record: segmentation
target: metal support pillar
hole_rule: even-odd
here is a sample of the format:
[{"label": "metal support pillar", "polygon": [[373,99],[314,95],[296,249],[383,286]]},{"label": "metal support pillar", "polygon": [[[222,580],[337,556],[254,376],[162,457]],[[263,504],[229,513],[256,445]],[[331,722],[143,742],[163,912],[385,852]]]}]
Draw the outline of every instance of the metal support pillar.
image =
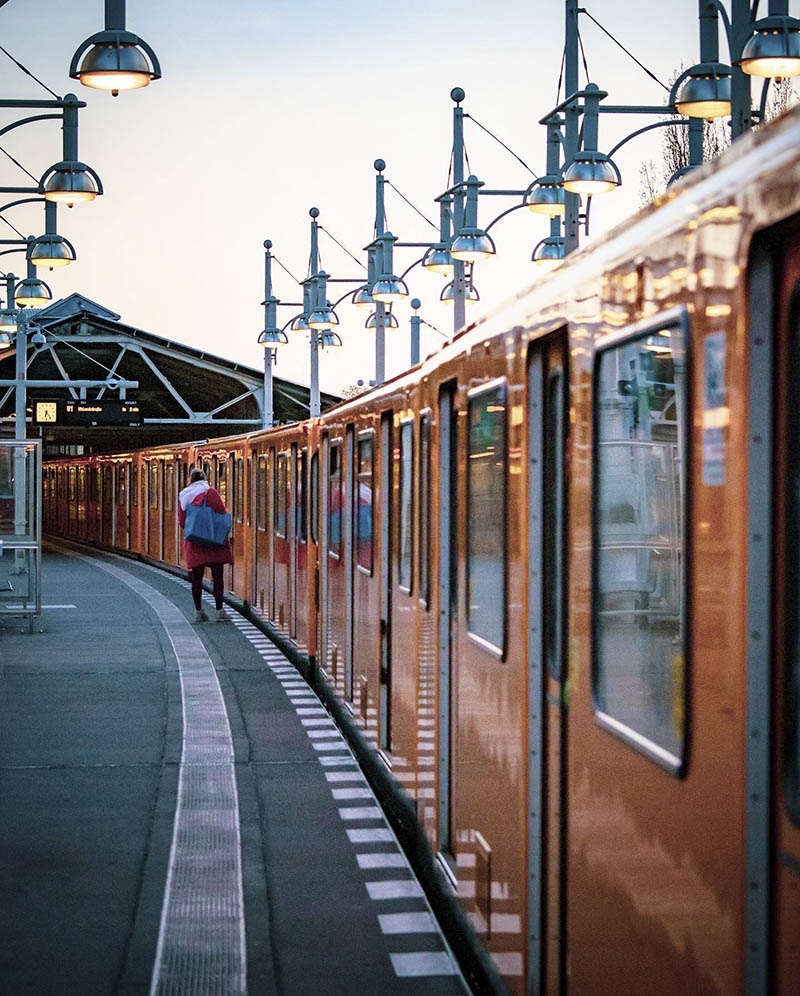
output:
[{"label": "metal support pillar", "polygon": [[[274,424],[273,365],[276,359],[274,350],[265,344],[264,357],[264,387],[263,410],[263,428],[271,428]],[[277,302],[273,303],[272,291],[271,262],[272,256],[271,251],[272,243],[269,239],[264,242],[265,251],[265,297],[264,301],[265,317],[265,330],[275,326],[276,322],[274,313],[277,309]]]},{"label": "metal support pillar", "polygon": [[[565,47],[565,96],[578,92],[579,55],[578,50],[578,0],[566,0]],[[579,224],[580,202],[579,195],[565,191],[564,240],[565,255],[579,248]],[[579,127],[580,111],[577,102],[573,102],[564,110],[565,128],[565,163],[570,164],[579,150]]]},{"label": "metal support pillar", "polygon": [[83,105],[74,94],[69,93],[64,96],[63,121],[63,159],[67,162],[73,162],[78,161],[78,108]]},{"label": "metal support pillar", "polygon": [[420,330],[422,319],[418,314],[418,310],[421,306],[421,302],[417,297],[411,300],[411,307],[415,310],[410,320],[411,337],[410,348],[410,362],[412,367],[417,365],[420,361]]},{"label": "metal support pillar", "polygon": [[[375,386],[382,384],[385,380],[385,347],[386,305],[376,301],[375,320]],[[376,197],[375,238],[379,239],[385,232],[385,205],[384,192],[385,180],[383,173],[385,162],[381,159],[377,159],[373,165],[377,172],[376,181]],[[383,251],[379,246],[376,251],[376,274],[379,279],[384,272]]]},{"label": "metal support pillar", "polygon": [[[319,417],[321,410],[319,376],[319,335],[316,329],[310,329],[310,416],[314,418]],[[319,271],[318,221],[319,210],[314,206],[309,212],[311,219],[311,278],[315,281]],[[311,291],[310,307],[312,311],[315,306],[314,287]]]},{"label": "metal support pillar", "polygon": [[125,0],[105,0],[105,26],[106,30],[125,30],[126,24],[126,5]]},{"label": "metal support pillar", "polygon": [[[464,177],[463,109],[460,105],[466,96],[463,88],[457,87],[452,90],[450,95],[455,104],[453,111],[453,147],[452,151],[453,171],[453,236],[458,236],[464,223],[465,192],[462,188]],[[453,260],[453,279],[454,333],[458,332],[466,324],[466,267],[463,261]]]},{"label": "metal support pillar", "polygon": [[734,64],[741,57],[744,46],[752,33],[751,7],[750,0],[731,0],[731,23],[730,52],[732,69],[731,90],[731,136],[734,140],[752,127],[751,94],[751,77]]}]

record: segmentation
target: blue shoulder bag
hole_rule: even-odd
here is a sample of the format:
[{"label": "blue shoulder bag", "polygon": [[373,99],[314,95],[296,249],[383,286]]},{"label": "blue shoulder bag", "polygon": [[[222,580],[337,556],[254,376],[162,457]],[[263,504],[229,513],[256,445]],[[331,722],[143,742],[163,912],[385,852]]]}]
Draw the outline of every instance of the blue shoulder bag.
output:
[{"label": "blue shoulder bag", "polygon": [[189,504],[186,510],[186,516],[184,532],[185,540],[202,546],[213,547],[220,547],[224,546],[232,525],[231,514],[218,512],[206,504],[207,494],[203,495],[202,505]]}]

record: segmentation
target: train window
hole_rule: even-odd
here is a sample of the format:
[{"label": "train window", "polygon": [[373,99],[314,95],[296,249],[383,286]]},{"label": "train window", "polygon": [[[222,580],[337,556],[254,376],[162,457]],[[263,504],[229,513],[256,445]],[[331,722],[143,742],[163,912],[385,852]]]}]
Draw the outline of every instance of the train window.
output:
[{"label": "train window", "polygon": [[202,468],[204,472],[205,477],[209,484],[213,485],[213,482],[211,480],[211,464],[207,461],[203,461]]},{"label": "train window", "polygon": [[165,471],[165,481],[164,485],[165,499],[165,510],[169,511],[174,510],[175,486],[175,465],[171,462],[166,462],[164,467]]},{"label": "train window", "polygon": [[155,510],[159,508],[159,461],[153,460],[150,464],[150,509]]},{"label": "train window", "polygon": [[356,526],[357,562],[359,567],[371,574],[373,570],[373,518],[374,484],[373,480],[374,462],[374,433],[370,430],[358,437],[357,468]]},{"label": "train window", "polygon": [[124,506],[126,499],[127,473],[127,469],[126,465],[120,464],[117,468],[117,476],[116,480],[117,486],[117,506]]},{"label": "train window", "polygon": [[341,442],[331,443],[329,458],[329,502],[328,507],[329,529],[329,552],[338,557],[341,553],[342,489]]},{"label": "train window", "polygon": [[319,458],[318,453],[313,453],[310,462],[310,530],[312,542],[318,543],[319,499]]},{"label": "train window", "polygon": [[399,566],[398,577],[400,586],[410,594],[412,588],[413,552],[413,521],[412,514],[413,492],[413,421],[409,420],[401,424],[400,438],[399,489],[399,528],[400,532],[398,548]]},{"label": "train window", "polygon": [[306,489],[307,467],[307,451],[304,447],[300,452],[297,467],[296,510],[296,535],[301,542],[307,542],[307,502]]},{"label": "train window", "polygon": [[431,461],[430,442],[430,414],[426,412],[420,417],[419,469],[419,581],[420,597],[427,609],[430,603],[430,512],[431,506],[430,483],[430,465]]},{"label": "train window", "polygon": [[138,486],[138,467],[134,464],[131,468],[131,480],[130,487],[131,503],[133,507],[138,507],[138,494],[137,490]]},{"label": "train window", "polygon": [[78,501],[82,502],[86,500],[87,495],[86,478],[87,470],[86,472],[86,467],[82,466],[78,470]]},{"label": "train window", "polygon": [[244,461],[242,457],[237,457],[234,495],[235,513],[235,518],[238,523],[242,523],[244,518]]},{"label": "train window", "polygon": [[687,403],[687,333],[679,322],[653,327],[597,352],[594,386],[593,566],[592,605],[593,629],[592,677],[595,713],[600,723],[674,773],[680,769],[684,755],[686,700],[685,516]]},{"label": "train window", "polygon": [[267,472],[267,459],[265,455],[258,456],[258,473],[256,485],[256,521],[257,529],[261,531],[265,531],[267,526],[266,519]]},{"label": "train window", "polygon": [[505,624],[505,501],[506,479],[506,387],[504,383],[481,388],[470,395],[468,409],[467,517],[467,614],[468,632],[491,648],[502,653],[504,646]]},{"label": "train window", "polygon": [[218,459],[215,458],[216,468],[216,489],[219,493],[226,508],[229,508],[228,497],[228,485],[227,460],[223,457]]},{"label": "train window", "polygon": [[148,464],[145,462],[142,467],[141,480],[141,503],[143,508],[146,508],[147,504],[147,495],[146,491],[147,485]]},{"label": "train window", "polygon": [[285,537],[287,532],[287,487],[288,483],[287,464],[287,453],[278,453],[277,462],[277,476],[275,502],[276,534]]}]

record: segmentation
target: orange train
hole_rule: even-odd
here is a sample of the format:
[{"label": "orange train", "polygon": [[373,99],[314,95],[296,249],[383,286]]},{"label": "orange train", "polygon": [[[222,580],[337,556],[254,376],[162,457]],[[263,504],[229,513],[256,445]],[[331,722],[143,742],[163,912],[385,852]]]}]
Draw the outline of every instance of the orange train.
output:
[{"label": "orange train", "polygon": [[202,465],[233,511],[235,559],[227,586],[311,657],[409,797],[440,865],[512,993],[640,994],[795,994],[800,972],[800,393],[800,112],[747,136],[661,201],[560,266],[414,369],[314,420],[223,440],[49,462],[43,480],[48,531],[180,565],[182,545],[174,508],[191,466]]}]

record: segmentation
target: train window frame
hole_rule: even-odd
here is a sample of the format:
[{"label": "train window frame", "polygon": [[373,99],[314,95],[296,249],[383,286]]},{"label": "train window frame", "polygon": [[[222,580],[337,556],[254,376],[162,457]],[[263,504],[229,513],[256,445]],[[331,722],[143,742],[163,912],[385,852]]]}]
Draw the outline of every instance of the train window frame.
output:
[{"label": "train window frame", "polygon": [[311,540],[314,544],[319,544],[319,515],[320,511],[319,490],[319,473],[320,459],[318,450],[311,453],[309,468],[309,531]]},{"label": "train window frame", "polygon": [[176,489],[175,488],[176,474],[174,461],[165,461],[164,468],[164,499],[165,511],[174,511]]},{"label": "train window frame", "polygon": [[[235,457],[235,471],[234,475],[235,481],[234,487],[233,500],[235,515],[235,521],[240,524],[244,524],[244,498],[245,494],[244,481],[244,458],[240,455]],[[234,459],[233,454],[231,459]]]},{"label": "train window frame", "polygon": [[155,511],[159,509],[160,490],[160,478],[159,465],[161,461],[157,459],[152,459],[149,465],[150,497],[149,507],[151,511]]},{"label": "train window frame", "polygon": [[307,507],[308,495],[307,479],[308,475],[308,448],[304,446],[297,451],[296,466],[295,527],[297,540],[302,544],[306,544],[308,536],[308,511]]},{"label": "train window frame", "polygon": [[[409,596],[413,593],[414,568],[415,510],[414,490],[415,480],[414,417],[400,420],[398,438],[399,453],[398,468],[397,559],[398,589]],[[406,518],[404,523],[404,484],[408,501]],[[404,453],[404,436],[408,436],[409,454]],[[407,556],[404,556],[404,539],[407,543]],[[403,470],[407,470],[407,479]]]},{"label": "train window frame", "polygon": [[[467,458],[465,480],[466,499],[465,504],[466,551],[465,564],[465,624],[468,638],[488,654],[501,661],[506,659],[508,632],[508,536],[507,520],[509,464],[508,449],[509,430],[508,401],[508,383],[506,377],[500,377],[480,384],[467,392],[465,445]],[[501,639],[499,645],[471,628],[473,617],[470,612],[471,602],[471,560],[470,537],[474,532],[471,525],[473,501],[470,483],[471,451],[471,409],[483,396],[498,392],[502,390],[504,413],[502,424],[503,436],[501,449],[503,461],[502,483],[503,489],[502,514],[502,550],[501,554],[502,576]]]},{"label": "train window frame", "polygon": [[[370,576],[374,574],[375,560],[375,467],[376,458],[375,430],[371,428],[359,432],[356,437],[355,458],[356,468],[353,500],[355,513],[354,517],[353,542],[356,566],[360,573]],[[362,541],[360,529],[361,491],[362,479],[365,483],[368,479],[370,492],[369,515],[370,528],[368,545],[363,543],[369,554],[369,563],[362,562]],[[362,444],[369,444],[370,462],[369,471],[362,471]]]},{"label": "train window frame", "polygon": [[131,466],[131,474],[130,487],[131,505],[133,507],[138,507],[138,464],[134,463]]},{"label": "train window frame", "polygon": [[417,532],[419,540],[418,573],[419,600],[426,610],[430,610],[431,604],[430,592],[431,562],[430,527],[431,523],[431,473],[432,469],[431,448],[432,431],[434,423],[432,408],[427,407],[420,412],[418,458],[419,464],[417,477],[419,493],[418,512],[418,528]]},{"label": "train window frame", "polygon": [[[288,503],[287,499],[289,451],[284,450],[276,452],[276,461],[274,506],[275,536],[286,539],[288,535],[288,522],[287,517]],[[280,527],[282,522],[283,531]]]},{"label": "train window frame", "polygon": [[257,459],[256,484],[256,529],[260,532],[266,532],[267,528],[267,500],[268,462],[267,453],[259,453]]},{"label": "train window frame", "polygon": [[[343,440],[340,438],[329,441],[327,486],[328,490],[328,555],[339,560],[342,554],[342,527],[343,455]],[[339,490],[338,508],[335,513],[333,501],[334,482],[336,480]],[[332,527],[335,514],[338,518],[338,530],[336,534],[338,541],[335,547],[333,543],[334,531]],[[334,464],[336,464],[336,470],[334,473]]]},{"label": "train window frame", "polygon": [[[592,369],[591,436],[591,579],[590,602],[590,671],[592,706],[595,722],[602,728],[676,778],[685,777],[690,749],[691,717],[690,689],[692,617],[690,584],[693,534],[691,529],[693,450],[690,421],[693,411],[691,327],[687,309],[682,306],[667,310],[621,330],[599,338],[595,344]],[[599,535],[599,500],[600,464],[598,455],[600,443],[599,420],[600,404],[599,381],[603,357],[612,351],[659,333],[677,330],[682,337],[684,365],[684,389],[682,393],[683,429],[678,428],[678,444],[682,445],[683,457],[679,472],[683,477],[683,494],[679,497],[682,553],[678,582],[681,590],[682,668],[682,689],[683,729],[678,756],[649,737],[606,712],[600,705],[597,688],[599,665],[598,649],[599,573],[600,552]]]},{"label": "train window frame", "polygon": [[[800,600],[800,570],[793,557],[787,556],[783,570],[783,613],[784,667],[782,700],[775,703],[781,712],[784,733],[781,756],[778,760],[783,805],[790,822],[800,827],[800,731],[796,730],[800,711]],[[781,485],[787,498],[781,539],[786,551],[794,548],[788,544],[796,542],[798,528],[795,524],[800,502],[793,500],[795,482],[800,474],[800,458],[796,454],[795,446],[800,436],[800,417],[791,404],[786,404],[785,465]],[[785,387],[787,398],[800,377],[800,346],[797,342],[795,333],[800,326],[800,280],[795,283],[790,299],[787,326],[789,347]]]}]

